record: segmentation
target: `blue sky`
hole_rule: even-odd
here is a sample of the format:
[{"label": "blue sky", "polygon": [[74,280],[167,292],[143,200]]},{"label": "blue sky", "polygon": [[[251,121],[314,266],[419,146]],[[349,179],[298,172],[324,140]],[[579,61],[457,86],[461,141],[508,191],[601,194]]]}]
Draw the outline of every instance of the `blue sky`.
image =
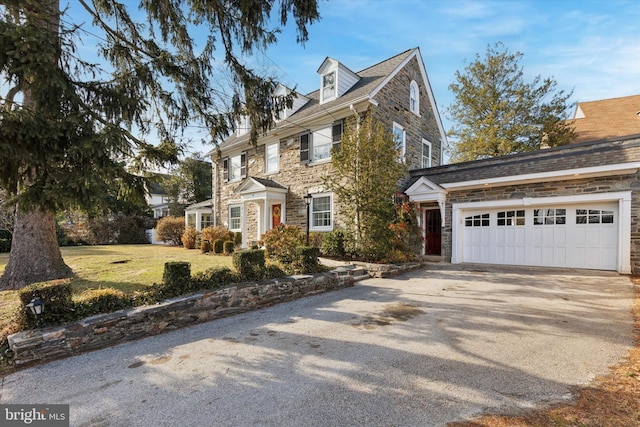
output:
[{"label": "blue sky", "polygon": [[304,93],[317,89],[320,80],[315,72],[326,56],[336,58],[355,72],[412,47],[420,48],[433,91],[447,130],[451,127],[443,111],[455,99],[447,87],[455,80],[455,72],[474,60],[477,52],[483,57],[488,45],[500,41],[512,52],[519,51],[524,54],[521,63],[528,81],[537,75],[555,78],[559,89],[574,92],[571,101],[585,101],[640,94],[640,2],[607,0],[594,1],[546,0],[515,1],[409,0],[330,0],[320,2],[321,21],[311,27],[309,40],[305,46],[296,45],[293,28],[288,28],[281,34],[279,43],[268,50],[266,55],[279,67],[272,67],[286,85],[296,85]]},{"label": "blue sky", "polygon": [[[537,75],[555,78],[559,89],[574,92],[570,102],[585,101],[640,94],[640,1],[606,0],[512,0],[487,1],[457,0],[320,0],[321,20],[310,27],[309,41],[303,46],[296,43],[293,21],[279,34],[279,41],[264,53],[256,53],[252,59],[262,68],[274,73],[282,83],[290,87],[296,86],[302,94],[318,89],[319,79],[316,71],[327,55],[337,59],[355,72],[411,48],[420,48],[433,91],[446,131],[451,127],[444,110],[455,100],[448,87],[454,80],[456,70],[463,70],[466,63],[473,61],[477,52],[483,57],[487,46],[500,41],[512,52],[521,51],[524,55],[521,61],[528,82]],[[87,39],[84,48],[88,52],[96,52],[92,42]],[[209,147],[192,146],[194,151],[208,151]],[[73,0],[69,2],[73,10],[78,7]]]}]

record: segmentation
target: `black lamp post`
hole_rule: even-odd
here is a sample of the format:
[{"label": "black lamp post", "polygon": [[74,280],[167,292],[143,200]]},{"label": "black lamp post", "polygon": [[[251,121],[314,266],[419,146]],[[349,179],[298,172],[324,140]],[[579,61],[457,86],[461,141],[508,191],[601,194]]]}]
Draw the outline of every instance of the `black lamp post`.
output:
[{"label": "black lamp post", "polygon": [[312,200],[313,196],[309,193],[308,193],[303,197],[306,204],[307,212],[307,217],[306,238],[306,245],[309,246],[309,242],[310,222],[310,207]]},{"label": "black lamp post", "polygon": [[27,306],[36,317],[38,327],[41,328],[42,324],[41,317],[44,312],[44,301],[34,292],[33,298]]}]

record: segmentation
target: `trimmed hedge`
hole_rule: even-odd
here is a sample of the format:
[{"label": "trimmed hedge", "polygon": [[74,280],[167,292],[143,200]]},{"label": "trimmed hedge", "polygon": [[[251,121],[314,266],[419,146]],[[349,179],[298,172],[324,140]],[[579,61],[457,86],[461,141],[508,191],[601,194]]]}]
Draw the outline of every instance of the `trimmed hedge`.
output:
[{"label": "trimmed hedge", "polygon": [[320,265],[318,259],[319,254],[320,252],[318,248],[314,246],[299,246],[294,249],[295,258],[292,264],[293,269],[297,273],[302,273],[317,272]]},{"label": "trimmed hedge", "polygon": [[223,250],[225,255],[230,255],[234,252],[235,248],[235,243],[232,241],[225,241],[223,245]]},{"label": "trimmed hedge", "polygon": [[132,298],[123,293],[122,291],[111,288],[105,288],[103,289],[88,289],[82,292],[76,300],[75,306],[76,308],[76,313],[79,318],[86,317],[102,313],[108,313],[134,306]]},{"label": "trimmed hedge", "polygon": [[323,236],[321,250],[324,255],[332,257],[346,257],[346,246],[345,248],[346,233],[342,230],[335,230]]},{"label": "trimmed hedge", "polygon": [[216,239],[213,244],[213,252],[216,254],[222,254],[224,249],[224,241],[221,239]]},{"label": "trimmed hedge", "polygon": [[254,280],[261,280],[263,277],[263,272],[265,265],[265,251],[260,249],[255,249],[253,250],[248,250],[238,251],[233,253],[232,262],[234,267],[242,279],[247,281]]},{"label": "trimmed hedge", "polygon": [[238,281],[238,276],[230,269],[226,267],[215,267],[195,274],[192,279],[193,285],[193,290],[195,291],[220,288]]},{"label": "trimmed hedge", "polygon": [[34,283],[23,288],[19,291],[19,298],[21,302],[21,308],[18,318],[18,322],[22,329],[29,329],[37,327],[37,319],[31,312],[27,306],[36,294],[45,302],[44,311],[42,318],[42,323],[52,325],[65,323],[76,319],[75,307],[72,297],[72,289],[69,278],[47,282]]},{"label": "trimmed hedge", "polygon": [[162,284],[154,284],[154,289],[158,298],[169,298],[188,293],[190,289],[191,274],[190,270],[191,264],[188,262],[166,262],[164,268]]},{"label": "trimmed hedge", "polygon": [[202,242],[201,240],[201,245],[200,250],[201,248],[201,253],[207,253],[211,252],[211,243],[207,240],[203,240]]}]

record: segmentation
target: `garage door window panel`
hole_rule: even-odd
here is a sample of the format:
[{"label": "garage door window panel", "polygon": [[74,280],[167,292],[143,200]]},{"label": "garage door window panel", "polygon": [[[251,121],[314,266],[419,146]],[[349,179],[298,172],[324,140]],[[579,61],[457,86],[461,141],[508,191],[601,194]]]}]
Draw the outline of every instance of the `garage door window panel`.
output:
[{"label": "garage door window panel", "polygon": [[614,224],[614,212],[610,210],[576,209],[576,224]]},{"label": "garage door window panel", "polygon": [[525,210],[512,210],[510,211],[503,211],[497,213],[497,226],[525,226]]},{"label": "garage door window panel", "polygon": [[490,225],[489,214],[488,213],[484,214],[481,214],[465,217],[465,226],[470,227],[487,227]]},{"label": "garage door window panel", "polygon": [[566,224],[566,209],[534,209],[534,225],[562,225]]}]

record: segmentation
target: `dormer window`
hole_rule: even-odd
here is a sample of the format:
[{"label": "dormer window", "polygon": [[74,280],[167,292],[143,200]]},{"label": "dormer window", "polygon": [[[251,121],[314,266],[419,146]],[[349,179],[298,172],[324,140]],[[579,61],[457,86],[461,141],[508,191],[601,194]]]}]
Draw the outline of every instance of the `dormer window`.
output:
[{"label": "dormer window", "polygon": [[410,86],[410,99],[409,101],[410,111],[419,116],[420,105],[419,107],[420,102],[419,97],[419,90],[418,85],[415,81],[411,81]]},{"label": "dormer window", "polygon": [[323,85],[322,86],[322,100],[324,101],[335,98],[336,93],[335,86],[335,71],[327,74],[323,75],[322,80]]}]

